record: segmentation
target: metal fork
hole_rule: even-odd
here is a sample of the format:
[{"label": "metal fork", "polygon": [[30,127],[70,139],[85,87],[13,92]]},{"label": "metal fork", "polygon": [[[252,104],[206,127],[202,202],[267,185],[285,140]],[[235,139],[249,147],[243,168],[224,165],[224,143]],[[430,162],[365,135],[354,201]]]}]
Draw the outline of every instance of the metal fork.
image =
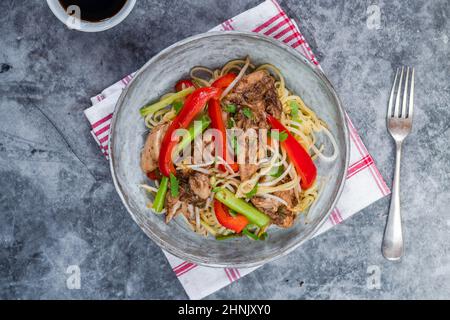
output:
[{"label": "metal fork", "polygon": [[[404,140],[411,131],[412,126],[414,86],[414,68],[403,67],[397,69],[389,100],[387,118],[387,127],[396,144],[396,156],[395,171],[393,183],[393,188],[388,218],[382,245],[382,252],[384,257],[389,260],[399,260],[403,254],[403,239],[400,204],[400,171],[402,144]],[[404,78],[405,68],[407,73]],[[403,100],[400,106],[400,99]],[[394,103],[394,96],[395,98],[395,106]]]}]

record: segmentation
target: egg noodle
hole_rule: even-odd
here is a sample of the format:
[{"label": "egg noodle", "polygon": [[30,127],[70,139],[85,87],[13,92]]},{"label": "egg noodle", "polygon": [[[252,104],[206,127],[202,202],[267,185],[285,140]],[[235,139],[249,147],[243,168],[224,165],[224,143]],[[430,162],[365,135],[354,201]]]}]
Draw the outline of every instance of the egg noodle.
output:
[{"label": "egg noodle", "polygon": [[[214,161],[198,164],[191,164],[189,158],[185,158],[175,163],[177,169],[189,169],[207,174],[210,178],[210,182],[213,191],[203,208],[195,208],[190,204],[187,209],[189,213],[188,217],[179,214],[193,231],[203,235],[222,236],[228,236],[234,233],[221,225],[216,218],[213,207],[214,195],[214,188],[220,187],[228,189],[238,197],[243,198],[257,186],[256,196],[267,198],[287,206],[287,202],[274,194],[280,191],[294,190],[297,203],[295,207],[287,207],[296,215],[305,213],[318,197],[319,190],[317,179],[313,186],[306,190],[302,190],[300,186],[300,179],[293,165],[289,160],[285,150],[278,147],[277,142],[272,139],[272,144],[266,146],[269,157],[258,160],[256,173],[249,179],[241,182],[239,173],[235,173],[225,161],[219,157]],[[196,87],[209,87],[217,79],[230,72],[237,73],[236,83],[244,75],[254,71],[265,70],[275,79],[275,87],[282,106],[282,114],[279,120],[310,155],[314,160],[333,161],[337,158],[337,146],[334,138],[323,121],[307,106],[300,96],[296,95],[286,88],[285,80],[279,69],[269,63],[258,66],[253,65],[248,57],[244,59],[232,60],[219,69],[211,69],[201,66],[192,68],[189,75]],[[173,106],[168,107],[145,116],[145,124],[150,130],[156,126],[172,121],[177,114]],[[330,156],[325,154],[324,145],[318,145],[317,134],[321,134],[330,141],[333,149]],[[157,188],[146,185],[141,186],[150,194],[155,195]],[[175,206],[167,215],[174,215],[180,206]],[[161,100],[175,94],[169,93],[160,98]],[[222,164],[226,168],[225,172],[218,167]],[[260,234],[266,230],[255,230]],[[279,172],[275,176],[273,172]],[[224,96],[229,92],[224,92]]]}]

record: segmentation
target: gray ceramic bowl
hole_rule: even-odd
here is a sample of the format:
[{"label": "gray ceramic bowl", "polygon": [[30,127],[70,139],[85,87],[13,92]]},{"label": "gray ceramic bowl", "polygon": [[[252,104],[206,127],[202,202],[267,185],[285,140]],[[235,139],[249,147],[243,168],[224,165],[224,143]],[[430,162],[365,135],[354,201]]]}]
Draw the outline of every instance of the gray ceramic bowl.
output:
[{"label": "gray ceramic bowl", "polygon": [[[311,237],[320,226],[326,221],[342,190],[348,165],[349,151],[348,133],[344,113],[339,98],[327,78],[305,58],[295,50],[274,40],[254,33],[230,32],[211,33],[194,36],[174,44],[151,59],[136,75],[118,101],[112,123],[110,139],[110,165],[115,186],[123,202],[134,220],[150,238],[162,248],[178,257],[195,263],[217,267],[247,267],[256,266],[286,255]],[[140,152],[144,143],[146,129],[138,109],[146,103],[153,100],[172,89],[177,80],[187,76],[192,67],[201,65],[213,68],[223,66],[227,61],[249,55],[255,64],[271,63],[277,66],[285,76],[288,88],[299,94],[312,109],[326,122],[337,141],[339,152],[337,160],[331,164],[317,161],[318,173],[326,182],[319,198],[308,214],[307,221],[300,219],[291,229],[282,229],[275,227],[269,228],[269,238],[265,241],[251,241],[245,237],[224,241],[217,241],[211,237],[205,238],[190,231],[183,221],[176,220],[167,225],[163,222],[163,217],[156,215],[146,207],[147,195],[138,185],[147,180],[139,167]]]}]

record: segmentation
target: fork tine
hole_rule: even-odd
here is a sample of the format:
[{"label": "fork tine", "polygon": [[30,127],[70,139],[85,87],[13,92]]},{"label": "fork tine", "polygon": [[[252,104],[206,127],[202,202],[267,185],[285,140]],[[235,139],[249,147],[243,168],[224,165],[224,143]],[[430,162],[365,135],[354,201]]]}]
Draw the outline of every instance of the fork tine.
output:
[{"label": "fork tine", "polygon": [[387,118],[393,117],[392,116],[392,110],[394,98],[395,89],[397,81],[397,78],[399,73],[399,69],[398,67],[395,76],[393,85],[391,91],[388,105],[388,109]]},{"label": "fork tine", "polygon": [[408,95],[408,85],[409,71],[409,67],[406,67],[406,73],[404,86],[404,90],[402,102],[402,109],[401,116],[402,118],[406,118],[406,110]]},{"label": "fork tine", "polygon": [[409,106],[408,117],[412,117],[413,113],[414,101],[413,102],[414,90],[414,75],[415,71],[413,67],[412,69],[412,73],[410,83],[410,91],[409,102]]},{"label": "fork tine", "polygon": [[394,110],[394,117],[400,117],[400,100],[402,84],[403,77],[404,67],[402,67],[401,70],[400,78],[398,88],[397,93]]}]

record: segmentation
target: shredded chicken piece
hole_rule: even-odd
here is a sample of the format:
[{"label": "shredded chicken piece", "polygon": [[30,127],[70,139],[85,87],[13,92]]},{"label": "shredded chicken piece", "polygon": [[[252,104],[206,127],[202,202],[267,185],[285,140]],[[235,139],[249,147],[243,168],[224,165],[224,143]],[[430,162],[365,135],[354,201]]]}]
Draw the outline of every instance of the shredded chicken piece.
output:
[{"label": "shredded chicken piece", "polygon": [[250,179],[257,171],[258,166],[255,164],[239,164],[239,171],[241,179],[241,181],[245,181]]},{"label": "shredded chicken piece", "polygon": [[193,220],[189,213],[188,206],[193,205],[194,207],[201,208],[205,206],[207,200],[211,194],[211,187],[208,175],[190,170],[181,171],[178,177],[179,183],[179,194],[177,197],[173,197],[170,192],[167,193],[165,202],[167,210],[166,219],[166,223],[170,222],[172,218],[181,212],[189,221]]},{"label": "shredded chicken piece", "polygon": [[165,221],[167,223],[169,223],[172,219],[174,217],[181,212],[181,213],[186,215],[187,213],[187,204],[179,201],[179,197],[173,197],[169,192],[166,196],[165,202],[165,206],[167,210]]},{"label": "shredded chicken piece", "polygon": [[[245,76],[242,79],[228,96],[224,100],[225,104],[233,103],[239,106],[239,111],[236,116],[236,125],[241,128],[245,129],[252,128],[269,128],[266,119],[266,113],[270,113],[277,118],[281,118],[282,106],[278,98],[275,86],[275,80],[269,75],[267,71],[261,70]],[[243,113],[245,108],[249,108],[251,111],[251,115]]]},{"label": "shredded chicken piece", "polygon": [[274,201],[273,199],[256,196],[252,197],[251,201],[257,208],[265,213],[271,217],[276,216],[278,209],[281,205],[278,201]]},{"label": "shredded chicken piece", "polygon": [[279,209],[276,216],[275,217],[271,217],[274,224],[284,228],[288,228],[292,226],[294,222],[295,217],[293,213],[284,206],[283,206],[279,208]]},{"label": "shredded chicken piece", "polygon": [[266,214],[271,218],[272,223],[284,228],[288,228],[293,224],[295,216],[291,211],[286,208],[286,206],[270,198],[258,197],[254,197],[250,200],[256,208],[257,208]]},{"label": "shredded chicken piece", "polygon": [[[282,199],[288,203],[288,207],[281,203],[270,198],[258,197],[254,197],[250,200],[257,208],[267,214],[271,219],[273,223],[281,227],[287,228],[293,225],[295,217],[294,212],[290,209],[294,207],[298,204],[298,199],[296,198],[294,189],[283,191],[274,192],[274,195]],[[282,183],[287,182],[287,179],[283,179]]]},{"label": "shredded chicken piece", "polygon": [[[298,204],[298,200],[295,194],[294,188],[289,190],[283,191],[278,191],[274,193],[274,195],[284,200],[288,205],[288,209],[294,208]],[[288,179],[282,179],[284,180],[280,183],[286,183]]]},{"label": "shredded chicken piece", "polygon": [[158,168],[159,155],[162,141],[166,132],[168,128],[169,124],[163,124],[153,128],[152,131],[148,134],[146,142],[143,150],[141,154],[141,163],[140,163],[142,170],[146,173],[153,171]]},{"label": "shredded chicken piece", "polygon": [[[229,95],[225,97],[224,104],[234,104],[238,106],[238,111],[235,117],[237,127],[245,130],[250,129],[270,129],[266,119],[266,113],[270,113],[277,118],[281,118],[282,106],[278,98],[274,80],[267,71],[261,70],[247,75],[243,77]],[[248,155],[246,155],[246,164],[240,164],[240,171],[241,181],[245,181],[249,179],[257,172],[257,165],[248,162]],[[246,151],[249,149],[247,144]]]},{"label": "shredded chicken piece", "polygon": [[197,172],[195,173],[189,177],[189,186],[192,192],[200,198],[204,200],[208,199],[211,193],[211,188],[208,175],[201,173]]}]

